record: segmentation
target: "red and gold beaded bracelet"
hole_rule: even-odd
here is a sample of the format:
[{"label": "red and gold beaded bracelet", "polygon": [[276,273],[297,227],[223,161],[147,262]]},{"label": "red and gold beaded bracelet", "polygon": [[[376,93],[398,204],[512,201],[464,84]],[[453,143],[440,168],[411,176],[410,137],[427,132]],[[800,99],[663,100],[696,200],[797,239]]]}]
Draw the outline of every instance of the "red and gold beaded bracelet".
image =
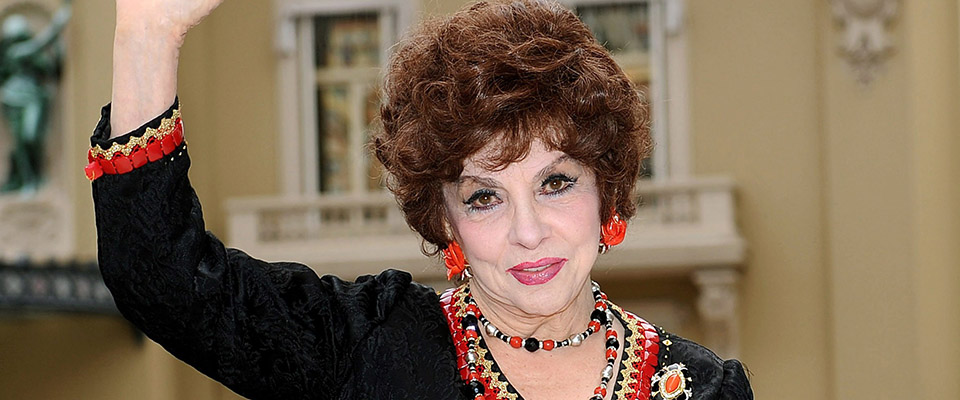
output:
[{"label": "red and gold beaded bracelet", "polygon": [[148,163],[159,160],[175,151],[184,142],[182,122],[179,108],[173,111],[171,117],[163,119],[158,128],[147,128],[144,134],[138,137],[131,137],[126,144],[113,143],[109,149],[103,149],[96,145],[92,146],[88,153],[88,164],[84,169],[87,178],[92,181],[105,174],[122,174],[127,173]]}]

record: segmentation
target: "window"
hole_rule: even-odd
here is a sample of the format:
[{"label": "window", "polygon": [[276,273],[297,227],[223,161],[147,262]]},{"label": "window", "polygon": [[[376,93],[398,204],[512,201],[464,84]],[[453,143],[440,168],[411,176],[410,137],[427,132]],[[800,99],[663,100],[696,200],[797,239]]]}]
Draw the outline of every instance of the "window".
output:
[{"label": "window", "polygon": [[[634,2],[594,3],[582,3],[573,7],[580,18],[593,32],[597,40],[605,46],[614,56],[617,62],[633,82],[639,87],[647,102],[648,113],[652,112],[649,100],[653,97],[650,88],[651,73],[650,62],[650,3],[643,1]],[[654,164],[645,159],[644,178],[654,175]]]},{"label": "window", "polygon": [[376,13],[358,13],[346,15],[330,15],[318,16],[313,19],[314,35],[314,63],[316,74],[315,86],[317,107],[316,148],[316,176],[313,190],[331,194],[380,189],[379,180],[379,167],[363,146],[369,137],[370,128],[378,108],[376,85],[381,58],[380,28],[379,17]]},{"label": "window", "polygon": [[[365,146],[378,111],[377,83],[392,46],[416,15],[412,0],[356,0],[350,3],[327,0],[277,0],[279,9],[278,45],[281,55],[278,79],[280,83],[280,121],[283,134],[280,158],[282,185],[286,194],[359,195],[382,192],[380,165]],[[629,76],[641,89],[648,103],[656,149],[644,167],[647,177],[659,180],[687,175],[690,169],[687,121],[685,48],[680,30],[683,0],[561,0],[581,17]]]},{"label": "window", "polygon": [[278,45],[282,54],[279,70],[283,150],[281,155],[283,188],[289,194],[358,195],[382,191],[380,165],[366,147],[379,108],[377,86],[382,68],[388,57],[388,52],[415,11],[407,0],[373,0],[348,2],[279,0],[280,24],[278,34]]},{"label": "window", "polygon": [[682,17],[682,0],[566,0],[565,2],[591,30],[599,41],[611,52],[617,62],[640,89],[647,101],[648,112],[652,120],[652,132],[656,146],[652,157],[645,162],[645,177],[661,180],[685,175],[689,169],[688,144],[686,129],[685,57],[683,37],[679,34]]}]

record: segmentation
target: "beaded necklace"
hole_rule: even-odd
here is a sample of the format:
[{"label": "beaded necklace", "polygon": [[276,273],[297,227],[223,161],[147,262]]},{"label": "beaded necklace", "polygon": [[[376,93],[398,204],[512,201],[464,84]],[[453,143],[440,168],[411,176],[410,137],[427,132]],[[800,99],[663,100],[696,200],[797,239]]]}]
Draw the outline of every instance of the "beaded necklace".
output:
[{"label": "beaded necklace", "polygon": [[465,314],[461,321],[466,340],[466,362],[468,382],[464,389],[468,397],[476,399],[483,399],[486,391],[485,385],[481,382],[477,368],[479,357],[477,350],[479,335],[478,324],[482,324],[487,334],[501,340],[515,348],[524,348],[530,352],[541,350],[551,351],[556,348],[571,346],[577,347],[588,337],[599,330],[602,324],[606,329],[606,364],[601,373],[600,384],[595,388],[594,394],[589,400],[603,400],[607,393],[607,387],[613,376],[615,363],[619,346],[618,335],[613,326],[614,317],[609,308],[607,297],[600,289],[596,282],[592,282],[592,290],[595,301],[595,307],[591,315],[591,319],[585,331],[575,334],[565,340],[541,340],[531,337],[525,339],[521,337],[505,335],[483,316],[469,292],[465,287]]},{"label": "beaded necklace", "polygon": [[[668,357],[670,340],[661,341],[659,329],[636,315],[621,309],[612,302],[607,301],[608,307],[624,325],[622,359],[619,370],[609,387],[614,393],[614,399],[646,400],[650,398],[654,375],[659,364],[658,357]],[[467,316],[466,312],[469,283],[449,289],[439,294],[441,307],[445,316],[457,354],[457,365],[463,384],[471,381],[466,357],[468,349],[466,333],[461,320]],[[484,400],[522,400],[521,396],[501,372],[484,344],[485,340],[481,337],[474,343],[479,346],[474,348],[480,360],[475,364],[479,374],[479,379],[485,389]]]}]

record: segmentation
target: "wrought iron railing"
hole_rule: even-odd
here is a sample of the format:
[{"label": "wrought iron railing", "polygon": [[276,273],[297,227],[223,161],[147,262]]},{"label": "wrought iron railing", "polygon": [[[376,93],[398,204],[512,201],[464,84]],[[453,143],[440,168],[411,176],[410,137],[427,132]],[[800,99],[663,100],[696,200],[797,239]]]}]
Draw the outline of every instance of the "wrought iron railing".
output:
[{"label": "wrought iron railing", "polygon": [[7,312],[41,311],[48,312],[74,312],[104,314],[114,314],[118,313],[111,295],[103,282],[96,264],[88,263],[31,262],[25,259],[17,262],[0,262],[0,311]]}]

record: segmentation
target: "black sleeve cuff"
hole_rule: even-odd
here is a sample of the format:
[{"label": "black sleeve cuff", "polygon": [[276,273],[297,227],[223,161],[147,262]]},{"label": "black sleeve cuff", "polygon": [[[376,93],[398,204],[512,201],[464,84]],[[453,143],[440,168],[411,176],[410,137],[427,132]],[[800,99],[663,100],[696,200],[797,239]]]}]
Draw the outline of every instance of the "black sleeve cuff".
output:
[{"label": "black sleeve cuff", "polygon": [[169,108],[163,113],[132,131],[116,138],[110,139],[111,131],[110,118],[111,114],[112,104],[105,105],[101,110],[101,117],[90,139],[91,146],[98,146],[103,149],[107,149],[114,143],[118,143],[124,145],[133,137],[143,136],[148,128],[157,129],[160,125],[162,120],[172,117],[174,111],[179,108],[179,98],[177,97]]}]

